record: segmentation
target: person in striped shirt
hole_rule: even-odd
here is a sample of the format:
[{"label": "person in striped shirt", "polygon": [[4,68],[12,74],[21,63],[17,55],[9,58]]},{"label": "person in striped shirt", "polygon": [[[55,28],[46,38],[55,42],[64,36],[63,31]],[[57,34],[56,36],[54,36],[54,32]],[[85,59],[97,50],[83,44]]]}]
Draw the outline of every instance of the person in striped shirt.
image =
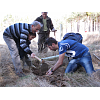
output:
[{"label": "person in striped shirt", "polygon": [[26,57],[28,53],[33,59],[35,55],[32,51],[31,51],[29,47],[30,41],[36,37],[36,32],[40,30],[41,26],[42,26],[40,22],[36,21],[32,22],[31,24],[23,23],[16,23],[6,28],[3,34],[3,37],[6,43],[7,44],[10,51],[10,53],[13,63],[15,71],[16,74],[20,77],[22,77],[26,75],[23,73],[21,64],[20,59],[23,59],[25,55]]},{"label": "person in striped shirt", "polygon": [[52,75],[54,72],[55,71],[63,64],[64,57],[66,54],[67,52],[67,56],[73,57],[73,59],[71,59],[67,66],[66,70],[65,71],[66,74],[72,72],[74,72],[77,68],[76,64],[77,66],[77,64],[82,65],[79,67],[83,66],[86,71],[87,74],[91,76],[93,72],[94,73],[95,72],[92,62],[91,55],[89,51],[89,48],[82,44],[74,40],[69,39],[63,40],[59,42],[55,39],[51,37],[47,39],[45,43],[50,50],[54,51],[58,50],[59,52],[59,58],[57,62],[53,67],[48,70],[46,74],[48,75]]}]

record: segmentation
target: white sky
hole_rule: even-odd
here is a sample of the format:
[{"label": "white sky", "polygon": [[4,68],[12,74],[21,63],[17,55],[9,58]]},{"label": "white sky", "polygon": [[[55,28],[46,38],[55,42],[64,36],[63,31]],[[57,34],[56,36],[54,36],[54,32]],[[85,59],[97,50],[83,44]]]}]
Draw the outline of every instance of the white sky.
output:
[{"label": "white sky", "polygon": [[[49,12],[48,15],[49,16],[52,18],[55,17],[59,17],[66,13],[69,14],[69,12],[72,12],[77,11],[75,12],[82,11],[94,11],[99,10],[99,5],[98,0],[83,0],[85,1],[79,0],[0,0],[0,17],[3,17],[5,15],[9,14],[9,13],[13,15],[14,14],[24,16],[30,14],[28,15],[32,14],[30,15],[40,16],[40,15],[42,11],[46,11]],[[96,6],[95,4],[96,2]]]}]

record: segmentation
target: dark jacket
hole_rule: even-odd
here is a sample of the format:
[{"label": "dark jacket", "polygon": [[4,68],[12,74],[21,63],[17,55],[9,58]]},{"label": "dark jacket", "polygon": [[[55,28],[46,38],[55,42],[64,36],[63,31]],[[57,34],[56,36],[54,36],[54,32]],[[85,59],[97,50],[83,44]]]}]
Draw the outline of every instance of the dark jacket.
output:
[{"label": "dark jacket", "polygon": [[23,23],[18,23],[14,24],[5,29],[4,33],[2,34],[9,37],[15,40],[15,41],[18,47],[19,45],[26,53],[31,55],[32,53],[32,52],[29,47],[28,45],[31,43],[29,43],[30,41],[28,39],[28,34],[31,33],[32,33],[31,24]]},{"label": "dark jacket", "polygon": [[[47,29],[48,27],[47,33],[51,32],[50,31],[50,28],[52,31],[53,27],[54,29],[53,24],[50,17],[47,16]],[[43,27],[44,27],[43,23],[43,19],[42,15],[35,20],[35,21],[39,21],[43,26],[42,28],[41,26],[41,30],[40,28],[39,33],[43,33]]]}]

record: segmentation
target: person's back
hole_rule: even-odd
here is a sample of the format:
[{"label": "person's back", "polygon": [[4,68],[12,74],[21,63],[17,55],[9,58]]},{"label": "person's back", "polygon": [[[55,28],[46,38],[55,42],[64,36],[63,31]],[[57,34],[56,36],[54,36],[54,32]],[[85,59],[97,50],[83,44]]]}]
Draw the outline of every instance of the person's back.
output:
[{"label": "person's back", "polygon": [[[31,26],[30,24],[27,24],[27,23],[16,23],[6,28],[4,32],[4,34],[5,36],[9,36],[10,38],[13,38],[13,39],[19,39],[21,37],[20,34],[24,33],[23,35],[27,35],[28,36],[28,34],[30,32],[32,33]],[[26,33],[26,34],[25,34]]]},{"label": "person's back", "polygon": [[61,54],[65,52],[67,53],[65,54],[69,57],[72,57],[76,58],[81,57],[83,56],[85,52],[89,51],[89,49],[84,45],[76,41],[68,39],[64,40],[60,41],[62,42],[58,42],[59,48],[59,54]]},{"label": "person's back", "polygon": [[77,65],[81,65],[85,69],[87,74],[91,75],[94,71],[94,70],[91,57],[89,50],[86,46],[74,40],[69,39],[63,40],[59,42],[55,39],[51,37],[47,39],[45,43],[48,47],[50,50],[55,51],[58,49],[59,51],[59,58],[57,62],[52,68],[48,70],[46,74],[49,75],[53,74],[53,72],[59,68],[63,63],[64,57],[67,52],[68,55],[68,52],[70,56],[74,58],[75,59],[71,59],[67,66],[66,71],[65,69],[65,73],[67,73],[75,71],[75,70],[77,67]]},{"label": "person's back", "polygon": [[[36,37],[36,32],[39,31],[39,30],[41,27],[42,26],[41,23],[40,23],[36,21],[34,21],[34,22],[30,24],[24,23],[17,23],[10,26],[6,28],[3,34],[4,41],[5,41],[10,51],[10,56],[11,54],[13,64],[15,69],[15,73],[20,77],[21,77],[25,76],[22,70],[22,66],[20,60],[22,60],[25,55],[25,58],[28,53],[31,57],[33,57],[34,59],[35,54],[31,51],[29,47],[30,41]],[[31,66],[30,64],[29,66]]]},{"label": "person's back", "polygon": [[19,48],[19,45],[23,50],[29,54],[31,54],[32,53],[29,47],[27,46],[28,38],[29,33],[34,34],[32,33],[31,24],[23,23],[16,23],[6,28],[3,34],[3,35],[8,37],[14,40]]}]

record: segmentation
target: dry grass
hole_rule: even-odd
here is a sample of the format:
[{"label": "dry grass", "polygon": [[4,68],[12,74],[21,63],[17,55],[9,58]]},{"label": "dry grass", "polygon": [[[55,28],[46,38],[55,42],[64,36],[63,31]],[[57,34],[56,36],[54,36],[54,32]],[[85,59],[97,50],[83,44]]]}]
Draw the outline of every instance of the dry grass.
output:
[{"label": "dry grass", "polygon": [[[100,85],[99,79],[100,80],[99,74],[100,72],[95,73],[92,77],[87,76],[86,72],[82,69],[80,69],[73,73],[70,73],[66,75],[64,75],[64,71],[67,65],[60,68],[54,73],[55,74],[49,77],[47,76],[40,76],[34,75],[34,74],[30,72],[31,73],[26,73],[27,76],[22,78],[17,77],[14,73],[13,68],[13,66],[9,52],[9,51],[6,45],[0,45],[0,86],[5,87],[5,86],[8,87],[53,87],[57,86],[74,87],[99,87]],[[90,34],[90,33],[85,36],[86,32],[84,35],[83,33],[83,44],[84,44],[89,47],[91,55],[92,55],[93,64],[95,69],[99,69],[99,68],[98,64],[99,60],[93,56],[93,52],[94,53],[99,57],[100,57],[99,51],[100,49],[99,45],[100,45],[99,39],[100,35],[98,34]],[[31,47],[31,48],[34,52],[38,56],[41,58],[51,56],[58,55],[58,52],[54,52],[48,51],[48,53],[44,54],[38,54],[37,49],[37,43],[34,41],[33,40]],[[52,61],[45,61],[50,65],[49,67],[53,66],[57,61],[59,59],[56,59]],[[68,64],[68,61],[67,63],[65,59],[66,64]],[[6,58],[5,56],[6,53]]]}]

